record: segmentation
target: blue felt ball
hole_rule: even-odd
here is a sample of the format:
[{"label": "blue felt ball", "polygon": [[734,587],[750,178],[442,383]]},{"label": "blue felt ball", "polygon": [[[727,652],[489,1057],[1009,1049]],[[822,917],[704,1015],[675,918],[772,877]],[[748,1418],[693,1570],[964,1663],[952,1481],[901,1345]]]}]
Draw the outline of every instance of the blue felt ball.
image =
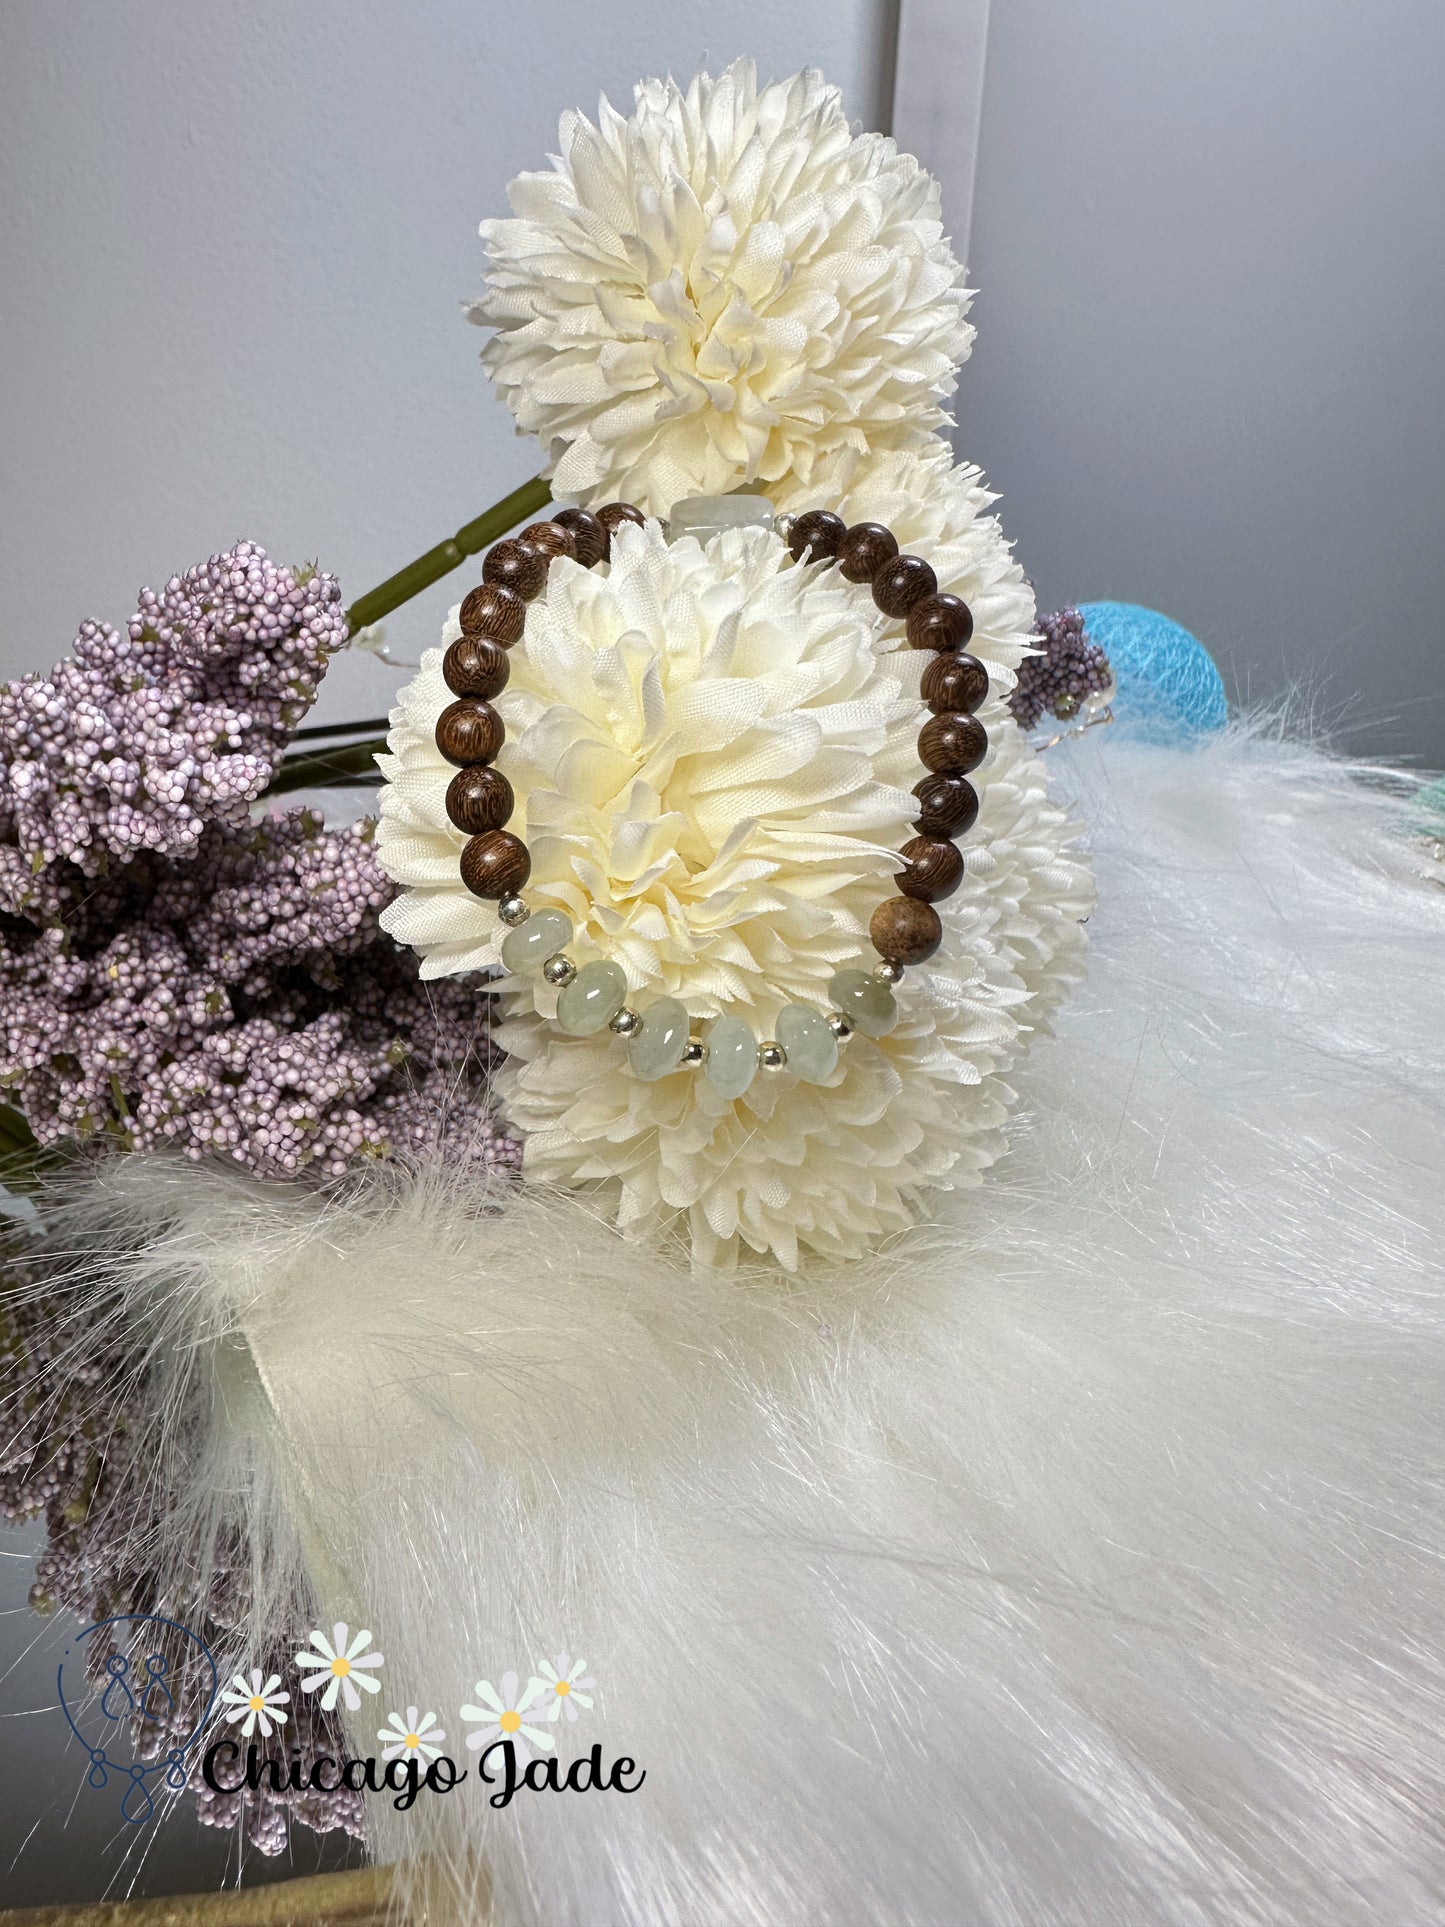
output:
[{"label": "blue felt ball", "polygon": [[1191,633],[1159,612],[1139,605],[1108,601],[1079,604],[1089,637],[1101,647],[1109,659],[1117,685],[1114,714],[1118,728],[1140,738],[1156,741],[1176,741],[1215,733],[1227,726],[1228,710],[1222,678],[1207,651]]}]

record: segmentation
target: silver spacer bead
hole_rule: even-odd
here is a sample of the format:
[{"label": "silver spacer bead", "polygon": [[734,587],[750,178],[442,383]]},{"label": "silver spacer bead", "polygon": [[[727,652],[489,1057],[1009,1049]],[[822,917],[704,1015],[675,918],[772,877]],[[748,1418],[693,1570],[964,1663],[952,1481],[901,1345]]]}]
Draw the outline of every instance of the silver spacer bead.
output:
[{"label": "silver spacer bead", "polygon": [[786,513],[775,518],[774,527],[775,531],[786,544],[789,540],[797,518],[791,513]]},{"label": "silver spacer bead", "polygon": [[546,960],[542,967],[542,975],[546,982],[555,987],[564,987],[574,979],[577,973],[576,964],[564,953],[557,953]]},{"label": "silver spacer bead", "polygon": [[690,1039],[684,1050],[681,1060],[681,1067],[689,1069],[699,1069],[706,1063],[708,1056],[707,1046],[699,1040]]},{"label": "silver spacer bead", "polygon": [[783,1047],[775,1041],[770,1040],[762,1043],[759,1048],[759,1064],[765,1071],[780,1071],[787,1066],[787,1055]]},{"label": "silver spacer bead", "polygon": [[875,967],[872,974],[878,979],[892,985],[902,982],[905,974],[904,966],[894,961],[884,960]]},{"label": "silver spacer bead", "polygon": [[520,896],[514,895],[502,900],[497,911],[502,922],[512,927],[521,926],[531,915],[530,909]]},{"label": "silver spacer bead", "polygon": [[635,1035],[642,1027],[642,1016],[634,1009],[625,1006],[610,1020],[608,1028],[612,1032],[625,1038]]},{"label": "silver spacer bead", "polygon": [[826,1021],[834,1037],[839,1044],[845,1043],[853,1034],[853,1028],[841,1013],[835,1011],[828,1014]]}]

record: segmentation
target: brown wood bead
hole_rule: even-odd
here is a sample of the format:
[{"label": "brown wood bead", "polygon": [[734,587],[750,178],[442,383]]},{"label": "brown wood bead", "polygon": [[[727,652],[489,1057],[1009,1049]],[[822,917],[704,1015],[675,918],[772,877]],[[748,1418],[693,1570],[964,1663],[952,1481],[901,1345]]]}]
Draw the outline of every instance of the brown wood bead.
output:
[{"label": "brown wood bead", "polygon": [[448,786],[445,803],[448,818],[455,827],[471,835],[503,827],[512,815],[515,805],[514,791],[506,776],[494,767],[473,766],[459,770]]},{"label": "brown wood bead", "polygon": [[485,582],[472,590],[462,601],[459,617],[464,634],[488,637],[506,649],[520,639],[525,625],[526,610],[524,601],[510,589]]},{"label": "brown wood bead", "polygon": [[921,693],[924,701],[935,714],[953,713],[970,714],[987,698],[990,677],[984,664],[971,655],[961,653],[955,655],[941,654],[928,664],[921,681]]},{"label": "brown wood bead", "polygon": [[605,505],[596,511],[597,518],[604,528],[607,536],[607,547],[606,554],[610,556],[611,539],[620,525],[625,522],[643,526],[646,519],[642,512],[632,505],[624,502],[614,502]]},{"label": "brown wood bead", "polygon": [[920,835],[910,840],[900,851],[906,867],[895,877],[899,890],[906,896],[928,902],[942,900],[953,894],[963,877],[965,860],[952,841]]},{"label": "brown wood bead", "polygon": [[974,627],[972,611],[960,597],[941,592],[917,601],[908,612],[905,635],[913,648],[950,651],[964,648],[971,639]]},{"label": "brown wood bead", "polygon": [[788,546],[795,561],[813,562],[833,558],[837,555],[846,532],[846,526],[840,517],[826,510],[811,510],[796,517],[788,537]]},{"label": "brown wood bead", "polygon": [[463,884],[474,894],[485,899],[500,900],[519,892],[530,876],[531,862],[527,847],[518,837],[504,830],[493,829],[471,837],[462,854],[460,867]]},{"label": "brown wood bead", "polygon": [[923,963],[936,952],[942,940],[942,924],[937,912],[927,903],[912,897],[900,895],[887,899],[878,906],[870,920],[870,938],[875,948],[885,960],[905,965]]},{"label": "brown wood bead", "polygon": [[904,554],[896,557],[882,568],[873,580],[873,595],[875,603],[884,615],[891,618],[903,618],[923,598],[934,595],[937,590],[937,578],[931,566],[920,557]]},{"label": "brown wood bead", "polygon": [[912,825],[920,834],[934,838],[953,838],[966,834],[977,820],[980,805],[977,791],[965,777],[930,773],[913,786],[912,794],[919,802],[920,810]]},{"label": "brown wood bead", "polygon": [[547,573],[547,560],[539,551],[516,539],[505,539],[494,546],[483,560],[483,581],[511,589],[526,602],[534,598],[545,584]]},{"label": "brown wood bead", "polygon": [[566,507],[556,511],[552,518],[553,522],[569,531],[573,539],[576,559],[583,566],[589,568],[604,559],[608,551],[609,537],[608,531],[598,516],[581,507]]},{"label": "brown wood bead", "polygon": [[526,526],[518,533],[517,540],[542,553],[549,561],[559,556],[575,559],[576,551],[574,539],[568,530],[554,520],[543,519]]},{"label": "brown wood bead", "polygon": [[449,645],[443,660],[443,676],[453,695],[486,699],[495,697],[506,687],[510,672],[509,656],[500,644],[485,637],[464,635]]},{"label": "brown wood bead", "polygon": [[838,567],[845,579],[855,583],[871,583],[883,566],[899,554],[898,541],[887,528],[877,522],[865,522],[848,527],[838,551]]},{"label": "brown wood bead", "polygon": [[447,760],[459,766],[483,765],[493,761],[505,738],[505,730],[501,715],[487,703],[463,697],[443,710],[436,724],[435,738],[438,749]]},{"label": "brown wood bead", "polygon": [[918,741],[919,755],[925,766],[932,771],[954,775],[967,775],[979,766],[987,750],[987,736],[983,727],[974,716],[945,714],[932,716],[921,730]]}]

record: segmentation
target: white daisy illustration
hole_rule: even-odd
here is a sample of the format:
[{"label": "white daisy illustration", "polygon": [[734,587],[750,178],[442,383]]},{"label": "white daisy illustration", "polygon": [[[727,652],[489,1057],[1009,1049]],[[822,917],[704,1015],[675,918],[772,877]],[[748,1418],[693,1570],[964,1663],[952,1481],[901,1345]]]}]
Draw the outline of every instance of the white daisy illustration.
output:
[{"label": "white daisy illustration", "polygon": [[579,1716],[579,1709],[592,1707],[593,1701],[586,1689],[595,1688],[596,1679],[585,1675],[585,1661],[579,1659],[573,1662],[564,1654],[557,1657],[554,1668],[538,1661],[535,1675],[529,1686],[529,1693],[537,1696],[549,1722],[554,1723],[564,1716],[570,1722],[575,1722]]},{"label": "white daisy illustration", "polygon": [[470,1750],[480,1750],[502,1739],[512,1740],[519,1756],[525,1759],[529,1757],[528,1743],[542,1751],[552,1750],[556,1744],[553,1736],[535,1725],[523,1721],[523,1714],[536,1705],[545,1687],[542,1681],[534,1678],[520,1694],[518,1674],[513,1670],[502,1675],[498,1689],[483,1679],[474,1688],[482,1705],[465,1705],[459,1710],[463,1719],[488,1723],[467,1733],[466,1744]]},{"label": "white daisy illustration", "polygon": [[395,1712],[390,1713],[387,1726],[378,1730],[377,1738],[383,1742],[383,1758],[386,1762],[401,1756],[409,1760],[434,1760],[440,1757],[447,1734],[435,1724],[436,1716],[431,1710],[420,1716],[418,1707],[411,1706],[406,1709],[405,1717]]},{"label": "white daisy illustration", "polygon": [[284,1726],[288,1716],[282,1708],[290,1704],[290,1693],[275,1691],[279,1684],[279,1674],[273,1674],[263,1682],[261,1669],[253,1668],[248,1681],[245,1674],[238,1672],[227,1689],[220,1696],[222,1703],[232,1709],[226,1712],[225,1718],[231,1725],[241,1721],[241,1736],[249,1739],[258,1729],[262,1738],[269,1738],[274,1727]]},{"label": "white daisy illustration", "polygon": [[320,1704],[328,1712],[335,1707],[339,1693],[343,1696],[347,1710],[354,1712],[362,1705],[357,1686],[372,1694],[379,1693],[379,1682],[362,1669],[380,1667],[384,1662],[382,1653],[365,1651],[372,1641],[371,1631],[361,1630],[352,1638],[344,1622],[333,1626],[331,1642],[318,1628],[310,1634],[312,1650],[302,1649],[293,1656],[298,1669],[312,1669],[312,1677],[303,1679],[302,1690],[308,1695],[324,1688]]}]

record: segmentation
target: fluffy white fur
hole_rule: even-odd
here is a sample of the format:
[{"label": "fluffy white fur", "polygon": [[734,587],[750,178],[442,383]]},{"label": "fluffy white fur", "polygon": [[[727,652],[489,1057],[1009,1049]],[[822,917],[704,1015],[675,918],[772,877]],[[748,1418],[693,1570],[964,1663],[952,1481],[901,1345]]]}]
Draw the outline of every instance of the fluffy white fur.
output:
[{"label": "fluffy white fur", "polygon": [[593,1220],[576,1201],[532,1193],[493,1211],[434,1176],[384,1179],[325,1207],[288,1190],[132,1158],[94,1183],[88,1226],[116,1240],[107,1282],[155,1330],[245,1333],[271,1402],[216,1406],[209,1481],[287,1494],[278,1568],[309,1561],[326,1613],[371,1625],[384,1652],[386,1704],[434,1706],[451,1736],[476,1679],[570,1650],[598,1677],[598,1709],[563,1735],[564,1759],[597,1741],[648,1770],[636,1795],[526,1796],[494,1814],[474,1783],[401,1816],[374,1800],[378,1853],[429,1858],[433,1921],[475,1921],[489,1880],[497,1922],[664,1927],[915,1925],[1369,1927],[1441,1917],[1445,1742],[1438,1639],[1445,1153],[1440,975],[1445,899],[1395,800],[1309,752],[1238,739],[1189,754],[1090,740],[1073,747],[1066,776],[1096,846],[1100,888],[1088,984],[1022,1070],[1014,1149],[988,1183],[863,1267],[693,1275]]}]

